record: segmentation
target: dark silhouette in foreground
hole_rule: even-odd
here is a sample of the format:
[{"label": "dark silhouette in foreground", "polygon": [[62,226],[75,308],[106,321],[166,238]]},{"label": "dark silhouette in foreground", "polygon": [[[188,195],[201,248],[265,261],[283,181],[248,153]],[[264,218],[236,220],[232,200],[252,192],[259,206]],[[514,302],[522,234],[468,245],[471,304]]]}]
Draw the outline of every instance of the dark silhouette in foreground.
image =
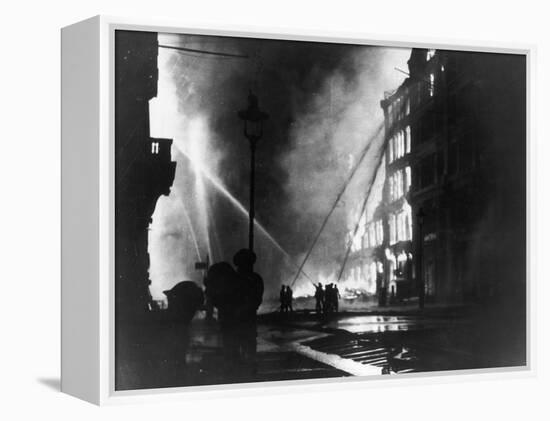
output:
[{"label": "dark silhouette in foreground", "polygon": [[189,327],[193,318],[198,311],[204,309],[204,295],[203,291],[198,285],[191,281],[186,280],[179,283],[169,290],[163,291],[167,298],[168,303],[167,316],[168,323],[174,328],[177,335],[174,341],[175,347],[175,354],[173,357],[176,364],[176,370],[184,369],[186,362],[186,357],[189,347]]},{"label": "dark silhouette in foreground", "polygon": [[239,313],[239,340],[241,347],[241,352],[240,356],[246,367],[252,375],[256,372],[257,334],[257,311],[262,302],[264,289],[263,280],[260,275],[253,271],[253,266],[256,260],[256,256],[253,251],[246,249],[241,249],[234,255],[233,262],[237,268],[237,273],[242,284],[242,297],[241,310]]},{"label": "dark silhouette in foreground", "polygon": [[204,301],[204,294],[201,288],[193,282],[187,280],[179,283],[169,290],[163,291],[167,298],[168,304],[168,311],[170,319],[174,321],[181,322],[185,324],[189,324],[198,310],[203,309]]},{"label": "dark silhouette in foreground", "polygon": [[255,254],[247,249],[243,249],[235,254],[233,261],[237,269],[236,271],[228,262],[222,262],[212,265],[208,272],[206,280],[206,294],[218,311],[218,319],[222,337],[224,355],[226,362],[225,370],[232,376],[240,375],[247,376],[254,374],[256,370],[257,332],[257,311],[262,301],[264,287],[262,278],[252,270],[256,259]]}]

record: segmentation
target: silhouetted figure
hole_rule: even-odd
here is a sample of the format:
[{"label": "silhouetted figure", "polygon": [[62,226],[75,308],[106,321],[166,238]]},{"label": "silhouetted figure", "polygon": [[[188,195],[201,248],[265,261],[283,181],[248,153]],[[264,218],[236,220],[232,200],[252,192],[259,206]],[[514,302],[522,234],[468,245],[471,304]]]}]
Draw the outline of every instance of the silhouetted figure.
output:
[{"label": "silhouetted figure", "polygon": [[323,287],[321,283],[317,283],[319,284],[315,286],[315,295],[314,295],[316,302],[316,309],[315,307],[316,312],[320,313],[323,311],[324,301],[324,292]]},{"label": "silhouetted figure", "polygon": [[332,290],[333,296],[333,308],[335,312],[338,312],[339,310],[339,300],[341,297],[338,288],[336,284],[335,283]]},{"label": "silhouetted figure", "polygon": [[179,370],[183,370],[186,362],[186,356],[189,346],[189,326],[191,321],[198,310],[202,309],[204,301],[204,295],[202,289],[195,283],[187,280],[179,283],[169,290],[163,291],[167,298],[168,304],[167,315],[172,329],[174,329],[174,339],[171,343],[170,350],[173,354],[170,356],[175,364],[174,376],[178,376],[182,374]]},{"label": "silhouetted figure", "polygon": [[239,337],[241,356],[242,361],[254,372],[256,371],[257,331],[257,311],[262,302],[264,289],[263,278],[253,271],[253,266],[256,260],[256,256],[253,251],[246,249],[241,249],[234,255],[233,262],[237,268],[237,273],[242,287],[242,303],[240,307],[238,316],[239,322]]},{"label": "silhouetted figure", "polygon": [[280,300],[280,312],[282,313],[286,312],[287,308],[286,303],[286,290],[285,285],[282,285],[281,288],[279,296]]},{"label": "silhouetted figure", "polygon": [[202,289],[195,283],[187,280],[176,284],[172,289],[162,292],[166,295],[168,302],[168,310],[171,320],[180,321],[187,324],[190,323],[196,312],[203,307],[204,299],[204,295]]},{"label": "silhouetted figure", "polygon": [[285,298],[286,308],[287,312],[293,312],[293,305],[292,307],[293,301],[293,291],[290,286],[288,286],[286,287]]},{"label": "silhouetted figure", "polygon": [[234,369],[239,362],[240,352],[239,352],[238,329],[239,324],[238,309],[242,300],[241,293],[242,288],[239,277],[231,265],[226,262],[221,262],[212,265],[209,269],[205,280],[206,292],[207,298],[218,311],[218,318],[222,339],[223,352],[226,362],[226,370],[230,371]]},{"label": "silhouetted figure", "polygon": [[323,310],[325,314],[327,314],[331,312],[332,308],[332,284],[327,284],[325,287],[323,299]]}]

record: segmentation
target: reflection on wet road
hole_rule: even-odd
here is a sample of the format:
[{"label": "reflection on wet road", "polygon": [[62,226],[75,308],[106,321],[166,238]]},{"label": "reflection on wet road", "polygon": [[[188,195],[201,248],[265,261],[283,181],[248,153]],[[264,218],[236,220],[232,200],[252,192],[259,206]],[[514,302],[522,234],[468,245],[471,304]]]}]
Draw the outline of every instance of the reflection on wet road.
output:
[{"label": "reflection on wet road", "polygon": [[324,325],[329,328],[346,330],[351,333],[366,333],[419,330],[441,327],[449,324],[449,320],[444,319],[428,318],[416,316],[388,316],[366,315],[364,316],[350,317],[330,322]]},{"label": "reflection on wet road", "polygon": [[350,315],[327,321],[308,319],[294,320],[288,328],[272,327],[270,333],[271,339],[280,344],[284,343],[289,349],[353,375],[376,375],[463,368],[467,366],[476,367],[472,355],[455,349],[448,342],[449,334],[458,329],[468,331],[468,321],[463,319],[459,321],[449,317],[429,317],[421,315],[364,315],[356,316]]}]

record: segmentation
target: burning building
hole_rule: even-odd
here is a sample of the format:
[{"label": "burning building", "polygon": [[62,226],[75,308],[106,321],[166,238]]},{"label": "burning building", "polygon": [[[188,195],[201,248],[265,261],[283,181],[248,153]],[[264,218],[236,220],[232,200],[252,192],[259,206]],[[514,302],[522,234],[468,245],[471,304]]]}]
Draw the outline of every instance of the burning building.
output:
[{"label": "burning building", "polygon": [[413,49],[408,63],[409,77],[394,91],[386,93],[380,104],[384,112],[385,132],[381,165],[384,169],[382,199],[368,220],[366,213],[361,216],[352,244],[348,277],[360,279],[366,290],[377,293],[380,305],[414,297],[440,302],[468,302],[520,289],[525,281],[526,184],[525,107],[526,101],[525,58],[519,55]]},{"label": "burning building", "polygon": [[411,144],[411,133],[409,121],[410,107],[408,82],[406,80],[397,90],[386,93],[381,103],[384,114],[384,130],[383,151],[380,164],[384,169],[379,173],[383,176],[382,197],[367,221],[367,212],[360,216],[359,228],[352,243],[353,259],[350,266],[351,277],[362,277],[367,292],[378,295],[378,303],[383,306],[389,301],[393,303],[411,296],[413,277],[412,264],[412,209],[408,200],[412,177],[410,164]]},{"label": "burning building", "polygon": [[408,79],[394,92],[386,94],[385,98],[381,101],[381,106],[384,112],[385,126],[385,152],[384,152],[386,171],[380,214],[380,223],[385,231],[385,239],[380,246],[383,250],[383,261],[384,275],[378,291],[381,305],[385,303],[388,296],[392,302],[398,299],[410,298],[411,294],[413,278],[412,229],[412,209],[408,199],[412,180],[410,161],[411,153],[411,109]]},{"label": "burning building", "polygon": [[175,162],[171,161],[171,139],[150,138],[149,111],[149,101],[157,95],[158,72],[157,67],[158,43],[156,33],[128,31],[116,31],[115,36],[116,61],[115,66],[115,162],[115,281],[116,317],[117,321],[146,311],[150,307],[149,277],[148,230],[157,201],[160,196],[169,194],[175,175]]}]

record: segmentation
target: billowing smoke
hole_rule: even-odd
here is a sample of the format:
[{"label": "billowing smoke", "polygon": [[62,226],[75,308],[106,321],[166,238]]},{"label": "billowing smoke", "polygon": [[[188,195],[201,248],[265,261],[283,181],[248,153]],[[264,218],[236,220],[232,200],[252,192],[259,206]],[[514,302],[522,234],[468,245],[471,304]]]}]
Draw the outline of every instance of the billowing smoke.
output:
[{"label": "billowing smoke", "polygon": [[[379,104],[385,92],[397,88],[403,79],[403,74],[399,74],[394,68],[406,69],[406,61],[410,55],[410,50],[393,48],[359,48],[343,60],[341,66],[324,78],[321,92],[309,101],[292,132],[291,146],[284,162],[289,175],[287,186],[296,215],[296,226],[311,234],[316,231],[345,183],[348,175],[367,147],[368,151],[325,228],[305,267],[305,271],[324,283],[335,281],[350,241],[346,234],[353,232],[362,215],[361,225],[370,219],[381,200],[385,169],[380,160],[384,141],[383,112]],[[294,288],[299,294],[313,289],[302,275]],[[366,212],[360,216],[361,205],[368,195]]]},{"label": "billowing smoke", "polygon": [[[160,44],[213,52],[246,55],[249,59],[179,51],[160,48],[159,54],[159,96],[151,102],[151,136],[175,139],[171,157],[177,161],[176,178],[170,195],[159,199],[154,214],[149,237],[151,292],[156,299],[162,298],[162,291],[185,279],[201,282],[202,272],[194,270],[194,263],[209,256],[212,261],[230,260],[237,249],[247,247],[249,148],[236,112],[246,107],[246,99],[250,88],[258,95],[261,109],[270,114],[257,153],[256,215],[260,224],[256,229],[257,270],[264,278],[268,295],[276,292],[281,283],[291,283],[300,262],[362,149],[372,139],[379,142],[383,133],[383,117],[379,102],[386,90],[395,89],[404,77],[393,68],[405,68],[410,50],[360,46],[198,36],[159,34]],[[345,252],[345,233],[350,230],[375,168],[375,148],[371,149],[343,199],[330,219],[305,268],[314,281],[333,272]],[[370,214],[379,199],[383,177],[379,174],[369,207]],[[295,286],[309,285],[309,280],[302,276]]]}]

